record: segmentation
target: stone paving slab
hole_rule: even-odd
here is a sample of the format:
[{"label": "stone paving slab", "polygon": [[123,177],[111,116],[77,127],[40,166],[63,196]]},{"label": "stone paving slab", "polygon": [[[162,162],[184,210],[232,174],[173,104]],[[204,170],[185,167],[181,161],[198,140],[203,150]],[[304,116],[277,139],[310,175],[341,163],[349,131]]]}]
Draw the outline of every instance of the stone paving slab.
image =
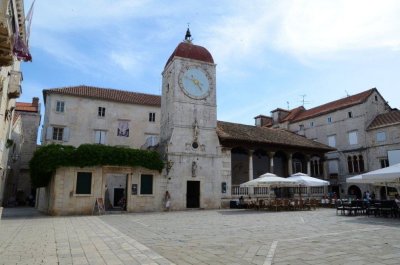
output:
[{"label": "stone paving slab", "polygon": [[400,219],[359,216],[337,216],[335,209],[319,209],[315,211],[289,212],[272,212],[241,210],[208,210],[92,216],[52,217],[40,215],[31,208],[23,209],[18,208],[12,209],[7,208],[3,210],[0,222],[0,264],[161,264],[259,264],[263,265],[278,264],[400,264]]}]

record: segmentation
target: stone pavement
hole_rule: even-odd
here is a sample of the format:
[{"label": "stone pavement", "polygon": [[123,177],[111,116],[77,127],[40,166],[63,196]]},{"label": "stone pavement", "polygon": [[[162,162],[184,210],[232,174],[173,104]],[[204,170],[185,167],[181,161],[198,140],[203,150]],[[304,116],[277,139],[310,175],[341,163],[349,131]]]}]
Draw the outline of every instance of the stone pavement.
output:
[{"label": "stone pavement", "polygon": [[0,264],[234,264],[349,264],[353,265],[364,264],[400,264],[400,219],[367,217],[363,216],[337,216],[335,209],[319,209],[315,211],[289,212],[271,212],[239,210],[201,210],[174,212],[117,214],[97,216],[50,217],[41,215],[31,208],[5,208],[0,221]]}]

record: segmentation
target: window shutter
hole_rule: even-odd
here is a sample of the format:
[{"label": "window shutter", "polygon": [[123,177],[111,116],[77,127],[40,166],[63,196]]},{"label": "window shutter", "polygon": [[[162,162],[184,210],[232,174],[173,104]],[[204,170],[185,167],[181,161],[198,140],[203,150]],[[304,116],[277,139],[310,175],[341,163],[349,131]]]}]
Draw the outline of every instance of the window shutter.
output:
[{"label": "window shutter", "polygon": [[49,126],[51,127],[47,127],[46,131],[46,135],[45,139],[48,140],[52,140],[53,136],[53,127]]},{"label": "window shutter", "polygon": [[66,142],[69,140],[69,128],[64,128],[63,133],[63,141]]}]

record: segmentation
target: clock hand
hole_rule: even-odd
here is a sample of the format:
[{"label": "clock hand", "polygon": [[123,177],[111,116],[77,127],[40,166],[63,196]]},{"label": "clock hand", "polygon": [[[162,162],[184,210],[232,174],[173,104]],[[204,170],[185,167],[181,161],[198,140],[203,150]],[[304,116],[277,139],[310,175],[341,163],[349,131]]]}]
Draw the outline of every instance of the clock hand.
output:
[{"label": "clock hand", "polygon": [[200,90],[200,91],[204,91],[203,90],[202,88],[199,80],[193,78],[192,80],[196,87],[197,86]]}]

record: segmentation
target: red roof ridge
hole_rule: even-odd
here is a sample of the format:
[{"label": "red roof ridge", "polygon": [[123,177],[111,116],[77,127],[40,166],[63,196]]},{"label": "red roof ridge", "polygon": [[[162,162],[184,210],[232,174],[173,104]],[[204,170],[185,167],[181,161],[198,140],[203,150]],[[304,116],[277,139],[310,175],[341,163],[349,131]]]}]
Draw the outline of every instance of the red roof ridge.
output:
[{"label": "red roof ridge", "polygon": [[45,103],[47,94],[55,93],[69,95],[74,96],[94,98],[100,99],[120,102],[125,103],[130,103],[144,105],[157,106],[161,105],[161,95],[147,94],[145,93],[128,91],[109,88],[105,88],[83,85],[73,86],[59,88],[45,89],[43,91],[43,95]]},{"label": "red roof ridge", "polygon": [[332,112],[341,109],[353,106],[365,102],[371,94],[377,90],[376,87],[368,90],[358,93],[354,95],[339,99],[304,111],[297,116],[292,119],[291,122],[299,121],[318,116]]}]

